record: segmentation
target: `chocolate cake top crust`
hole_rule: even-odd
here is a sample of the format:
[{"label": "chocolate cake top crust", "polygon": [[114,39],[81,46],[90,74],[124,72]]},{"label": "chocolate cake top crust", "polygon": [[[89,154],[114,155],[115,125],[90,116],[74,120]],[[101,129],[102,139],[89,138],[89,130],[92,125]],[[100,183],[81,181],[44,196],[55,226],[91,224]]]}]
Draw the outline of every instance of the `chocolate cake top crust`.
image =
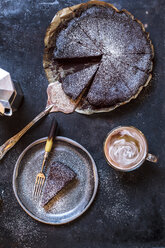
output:
[{"label": "chocolate cake top crust", "polygon": [[49,173],[47,178],[43,193],[42,199],[41,201],[41,205],[44,206],[55,196],[56,196],[58,192],[64,188],[67,184],[73,180],[76,176],[75,172],[71,170],[68,166],[60,162],[53,162],[50,167]]},{"label": "chocolate cake top crust", "polygon": [[152,58],[152,54],[124,54],[120,55],[115,55],[111,56],[112,60],[115,59],[119,62],[124,65],[127,64],[129,66],[131,66],[143,71],[147,72],[151,72],[152,70],[152,62],[151,64]]},{"label": "chocolate cake top crust", "polygon": [[[143,87],[147,85],[152,76],[151,73],[153,66],[153,55],[154,57],[153,47],[148,35],[145,31],[143,24],[135,18],[126,10],[118,11],[115,7],[110,4],[98,1],[91,1],[69,8],[72,12],[58,31],[55,36],[53,48],[53,63],[56,62],[51,68],[50,75],[54,70],[65,93],[73,102],[79,97],[81,98],[76,109],[77,112],[88,114],[99,112],[109,111],[123,104],[128,102],[139,94]],[[73,68],[72,59],[89,59],[89,65],[78,69],[79,61],[78,60],[76,69],[71,72],[69,68]],[[92,71],[86,69],[91,66],[92,69],[91,57],[96,57],[101,59],[96,61],[99,65],[97,69]],[[61,62],[60,67],[57,60],[60,59],[68,59],[68,67]]]}]

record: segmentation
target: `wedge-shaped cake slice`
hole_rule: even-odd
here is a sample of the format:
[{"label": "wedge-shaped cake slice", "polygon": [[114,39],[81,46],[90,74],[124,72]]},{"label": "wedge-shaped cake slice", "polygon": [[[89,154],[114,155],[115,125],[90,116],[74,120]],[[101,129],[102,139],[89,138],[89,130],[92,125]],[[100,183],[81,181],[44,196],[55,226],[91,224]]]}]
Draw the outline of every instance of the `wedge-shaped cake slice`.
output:
[{"label": "wedge-shaped cake slice", "polygon": [[62,87],[65,93],[74,100],[76,100],[80,95],[85,88],[87,88],[95,74],[98,68],[98,64],[91,66],[85,69],[79,71],[75,73],[69,75],[65,77],[65,78],[62,83]]},{"label": "wedge-shaped cake slice", "polygon": [[104,107],[111,106],[119,102],[123,101],[131,95],[131,92],[122,78],[121,75],[114,70],[114,66],[111,62],[109,57],[108,56],[104,56],[102,60],[102,62],[98,70],[91,86],[87,95],[87,99],[91,105]]},{"label": "wedge-shaped cake slice", "polygon": [[60,162],[53,162],[51,165],[49,172],[44,189],[42,198],[41,203],[42,206],[45,206],[53,197],[57,195],[59,191],[60,191],[69,183],[76,177],[76,173],[72,170],[66,165]]},{"label": "wedge-shaped cake slice", "polygon": [[[104,15],[105,17],[106,13],[110,10],[101,6],[100,7],[96,6],[93,6],[82,13],[78,20],[79,25],[83,32],[87,34],[87,35],[91,40],[97,47],[100,50],[102,50],[103,45],[102,26],[100,28],[100,22]],[[113,12],[115,10],[111,9],[109,9]]]},{"label": "wedge-shaped cake slice", "polygon": [[69,41],[71,42],[67,42],[67,44],[62,44],[64,45],[54,51],[54,56],[56,59],[75,58],[86,57],[95,56],[99,56],[101,54],[100,51],[94,51],[96,50],[86,48],[83,44],[80,44],[74,41]]},{"label": "wedge-shaped cake slice", "polygon": [[94,44],[85,33],[81,30],[79,25],[78,24],[76,19],[71,21],[68,25],[66,29],[62,30],[59,34],[56,39],[56,46],[54,50],[54,57],[58,59],[59,58],[68,58],[81,57],[92,56],[96,56],[100,55],[100,52]]}]

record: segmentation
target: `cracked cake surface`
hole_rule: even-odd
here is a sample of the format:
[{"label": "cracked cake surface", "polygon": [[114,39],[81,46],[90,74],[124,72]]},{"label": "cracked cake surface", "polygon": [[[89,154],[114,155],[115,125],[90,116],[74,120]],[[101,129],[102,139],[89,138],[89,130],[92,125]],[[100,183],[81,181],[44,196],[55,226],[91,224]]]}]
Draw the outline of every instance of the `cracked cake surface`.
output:
[{"label": "cracked cake surface", "polygon": [[[99,112],[109,111],[120,105],[128,102],[139,94],[143,87],[147,85],[151,78],[151,73],[153,65],[153,47],[148,35],[145,31],[143,24],[132,16],[128,11],[124,10],[118,11],[113,5],[97,1],[92,1],[87,3],[81,4],[77,7],[73,8],[73,14],[55,35],[54,40],[51,46],[51,55],[48,53],[53,61],[49,63],[51,70],[47,75],[52,75],[54,70],[58,76],[58,81],[62,84],[62,88],[67,96],[74,102],[81,94],[80,101],[77,105],[76,111],[82,113],[89,114]],[[73,58],[77,59],[76,65],[73,70]],[[97,64],[92,62],[93,57],[97,57]],[[67,59],[67,71],[66,64],[62,63],[62,59]],[[87,88],[82,95],[83,89]],[[95,70],[90,68],[98,68]]]}]

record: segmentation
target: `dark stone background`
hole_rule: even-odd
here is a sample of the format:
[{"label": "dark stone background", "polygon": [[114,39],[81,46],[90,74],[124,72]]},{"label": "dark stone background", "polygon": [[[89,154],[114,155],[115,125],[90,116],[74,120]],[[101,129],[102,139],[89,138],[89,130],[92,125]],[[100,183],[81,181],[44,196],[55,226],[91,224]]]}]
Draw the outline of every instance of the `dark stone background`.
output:
[{"label": "dark stone background", "polygon": [[[26,134],[22,139],[5,157],[0,163],[0,248],[18,248],[51,247],[63,248],[68,247],[77,248],[81,247],[90,248],[152,248],[165,247],[165,141],[165,79],[164,75],[165,51],[165,34],[164,30],[165,20],[164,16],[165,6],[165,0],[120,0],[111,2],[119,9],[125,8],[146,25],[155,48],[155,63],[153,77],[150,85],[140,95],[137,99],[126,105],[117,109],[113,112],[88,116],[77,114],[65,115],[61,113],[51,114]],[[50,226],[36,222],[23,211],[15,199],[12,188],[12,175],[14,166],[19,155],[25,147],[35,140],[47,135],[52,116],[56,116],[60,126],[60,134],[73,139],[80,143],[89,150],[96,162],[100,181],[98,193],[95,202],[84,215],[72,223],[61,226]],[[7,70],[11,73],[12,78],[20,82],[24,95],[24,102],[20,110],[11,117],[0,117],[0,144],[23,128],[37,114],[44,109],[47,100],[46,89],[48,84],[42,65],[43,50],[44,46],[43,41],[46,29],[56,12],[65,7],[80,3],[80,0],[49,0],[0,0],[0,67]],[[108,132],[117,125],[133,125],[142,130],[148,139],[149,150],[159,157],[159,164],[155,165],[147,162],[138,170],[127,174],[114,171],[105,161],[102,148],[103,142]]]}]

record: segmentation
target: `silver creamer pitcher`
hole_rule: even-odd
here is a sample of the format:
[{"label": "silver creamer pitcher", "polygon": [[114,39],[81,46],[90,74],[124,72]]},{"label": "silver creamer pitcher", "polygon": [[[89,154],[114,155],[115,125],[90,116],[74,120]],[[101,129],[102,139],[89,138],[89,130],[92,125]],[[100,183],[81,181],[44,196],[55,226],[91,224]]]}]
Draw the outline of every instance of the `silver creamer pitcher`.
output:
[{"label": "silver creamer pitcher", "polygon": [[17,109],[21,102],[23,97],[23,95],[19,85],[17,84],[17,90],[15,86],[16,86],[13,82],[10,76],[10,73],[0,68],[0,114],[2,115],[11,116],[13,112],[13,111],[17,110]]}]

